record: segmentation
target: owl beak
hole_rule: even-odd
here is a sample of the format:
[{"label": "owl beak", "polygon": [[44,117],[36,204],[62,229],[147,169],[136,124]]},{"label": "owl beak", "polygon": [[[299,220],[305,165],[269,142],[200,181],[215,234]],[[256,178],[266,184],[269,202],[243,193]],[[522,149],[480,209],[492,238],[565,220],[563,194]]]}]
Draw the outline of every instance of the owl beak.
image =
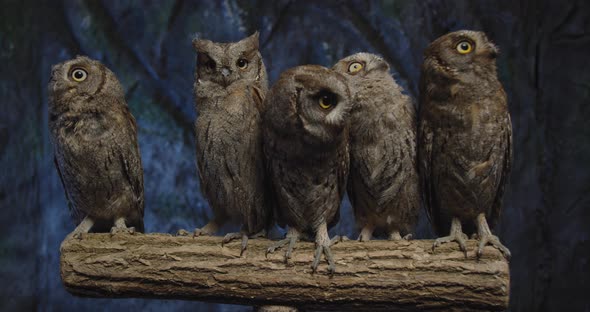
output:
[{"label": "owl beak", "polygon": [[223,67],[221,70],[221,72],[224,78],[227,78],[231,73],[230,69],[226,67]]}]

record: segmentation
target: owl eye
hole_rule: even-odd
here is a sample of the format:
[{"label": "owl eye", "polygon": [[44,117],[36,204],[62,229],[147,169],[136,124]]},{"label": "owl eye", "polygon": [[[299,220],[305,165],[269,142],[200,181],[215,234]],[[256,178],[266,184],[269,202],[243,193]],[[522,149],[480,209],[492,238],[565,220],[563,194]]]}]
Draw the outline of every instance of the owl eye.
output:
[{"label": "owl eye", "polygon": [[237,68],[243,69],[247,68],[248,64],[248,61],[245,59],[241,58],[237,60],[236,65],[239,67]]},{"label": "owl eye", "polygon": [[354,62],[349,65],[348,70],[349,73],[356,73],[360,71],[364,67],[362,63],[356,62]]},{"label": "owl eye", "polygon": [[336,95],[330,92],[326,91],[321,91],[318,97],[318,101],[319,105],[322,109],[326,109],[326,110],[331,108],[337,104],[337,99]]},{"label": "owl eye", "polygon": [[72,79],[77,82],[81,82],[85,80],[86,80],[87,76],[88,76],[87,72],[83,69],[77,68],[78,69],[74,69],[71,74]]},{"label": "owl eye", "polygon": [[458,43],[456,47],[457,51],[461,54],[467,54],[471,52],[473,48],[471,43],[470,43],[467,41],[463,41],[459,43]]}]

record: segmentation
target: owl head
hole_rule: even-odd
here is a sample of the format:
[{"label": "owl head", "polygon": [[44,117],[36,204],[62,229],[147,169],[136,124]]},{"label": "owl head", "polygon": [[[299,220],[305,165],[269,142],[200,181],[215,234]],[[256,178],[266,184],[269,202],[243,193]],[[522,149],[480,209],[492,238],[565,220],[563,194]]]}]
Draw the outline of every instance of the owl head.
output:
[{"label": "owl head", "polygon": [[487,37],[483,32],[465,30],[461,30],[447,34],[437,39],[430,44],[424,52],[425,64],[426,67],[431,66],[436,67],[438,71],[443,71],[450,75],[457,75],[461,73],[472,73],[483,72],[488,73],[495,70],[496,58],[499,54],[499,50]]},{"label": "owl head", "polygon": [[338,72],[354,77],[377,77],[385,75],[389,77],[389,64],[381,57],[374,54],[361,52],[354,54],[342,59],[335,64],[332,69]]},{"label": "owl head", "polygon": [[208,40],[200,39],[193,40],[193,46],[197,53],[197,73],[196,77],[197,81],[209,81],[227,87],[233,83],[240,80],[258,81],[262,83],[266,80],[266,74],[261,55],[259,51],[259,33],[257,32],[252,35],[238,42],[226,43],[219,43]]},{"label": "owl head", "polygon": [[268,93],[266,100],[267,113],[265,117],[268,123],[272,125],[274,131],[291,136],[300,136],[304,141],[314,144],[324,144],[333,141],[342,131],[348,123],[348,115],[351,108],[350,91],[347,85],[347,78],[339,73],[318,65],[305,65],[290,69],[282,73],[278,80]]},{"label": "owl head", "polygon": [[53,105],[63,104],[86,103],[88,101],[72,101],[80,98],[90,98],[98,95],[103,96],[106,94],[116,97],[124,98],[124,93],[120,84],[112,71],[98,61],[82,56],[78,56],[75,58],[53,66],[51,77],[48,87],[49,96]]}]

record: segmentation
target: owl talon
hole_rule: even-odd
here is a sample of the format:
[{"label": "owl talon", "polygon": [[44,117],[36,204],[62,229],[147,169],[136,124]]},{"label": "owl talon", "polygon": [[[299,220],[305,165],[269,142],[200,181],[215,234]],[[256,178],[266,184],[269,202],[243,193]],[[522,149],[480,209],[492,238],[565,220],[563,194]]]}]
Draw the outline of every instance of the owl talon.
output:
[{"label": "owl talon", "polygon": [[395,231],[391,232],[389,236],[389,240],[393,241],[397,241],[402,240],[402,238],[399,232],[400,231]]},{"label": "owl talon", "polygon": [[221,245],[222,247],[233,240],[240,239],[241,237],[241,245],[240,256],[242,256],[244,252],[247,248],[248,241],[248,237],[245,233],[241,232],[237,232],[233,233],[229,233],[225,235],[222,241]]},{"label": "owl talon", "polygon": [[265,229],[264,229],[259,232],[249,236],[250,239],[261,238],[265,238],[267,235],[267,233]]},{"label": "owl talon", "polygon": [[345,236],[335,235],[330,241],[330,246],[332,246],[341,242],[343,242],[349,240],[349,238]]},{"label": "owl talon", "polygon": [[278,241],[275,243],[274,243],[266,250],[265,257],[269,257],[268,256],[269,253],[273,253],[277,250],[282,248],[290,242],[290,240],[289,238],[285,238],[285,239]]},{"label": "owl talon", "polygon": [[443,244],[455,241],[459,246],[461,251],[463,251],[465,258],[467,258],[466,243],[467,235],[462,232],[461,224],[459,219],[453,218],[450,232],[449,236],[437,238],[433,244],[432,249],[433,254],[435,249]]},{"label": "owl talon", "polygon": [[190,234],[187,230],[183,229],[179,229],[176,234],[176,236],[188,236]]},{"label": "owl talon", "polygon": [[476,255],[478,259],[482,257],[484,247],[489,244],[493,246],[499,250],[508,261],[511,256],[511,254],[507,247],[502,244],[497,236],[493,235],[487,223],[486,219],[485,214],[481,213],[476,220],[476,224],[478,231],[479,242],[477,250]]},{"label": "owl talon", "polygon": [[246,251],[248,245],[248,241],[249,237],[246,235],[242,235],[241,248],[240,253],[240,257],[242,257],[244,252]]},{"label": "owl talon", "polygon": [[205,229],[205,227],[203,228],[196,228],[193,233],[193,238],[201,236],[210,236],[214,234],[214,232],[211,232]]},{"label": "owl talon", "polygon": [[74,231],[75,232],[71,232],[73,233],[68,234],[64,240],[64,241],[72,239],[82,240],[82,234],[83,233]]},{"label": "owl talon", "polygon": [[125,227],[121,227],[115,226],[116,227],[112,227],[110,232],[111,236],[113,236],[117,234],[128,234],[132,235],[136,233],[135,228],[133,227],[128,227],[130,228]]},{"label": "owl talon", "polygon": [[329,246],[318,245],[318,246],[315,251],[314,258],[314,259],[311,265],[312,271],[312,273],[316,273],[317,271],[322,254],[323,253],[328,263],[328,272],[331,276],[331,274],[335,273],[335,263],[333,255],[331,250]]},{"label": "owl talon", "polygon": [[454,233],[448,236],[437,238],[434,243],[432,249],[433,253],[435,248],[440,246],[443,244],[455,241],[456,242],[458,243],[460,249],[464,254],[465,258],[467,258],[466,243],[466,239],[467,239],[466,235],[462,233],[460,234],[459,234]]},{"label": "owl talon", "polygon": [[292,252],[296,243],[298,239],[297,237],[291,236],[292,237],[288,237],[289,241],[289,244],[287,249],[285,252],[285,263],[287,263],[289,259],[291,259]]},{"label": "owl talon", "polygon": [[242,238],[245,234],[241,232],[237,232],[233,233],[229,233],[224,236],[221,243],[222,247],[226,244],[234,240]]},{"label": "owl talon", "polygon": [[507,260],[510,260],[511,256],[509,249],[502,244],[497,236],[489,234],[490,235],[484,235],[480,238],[477,251],[477,257],[478,259],[482,257],[484,248],[487,245],[491,245],[499,250]]}]

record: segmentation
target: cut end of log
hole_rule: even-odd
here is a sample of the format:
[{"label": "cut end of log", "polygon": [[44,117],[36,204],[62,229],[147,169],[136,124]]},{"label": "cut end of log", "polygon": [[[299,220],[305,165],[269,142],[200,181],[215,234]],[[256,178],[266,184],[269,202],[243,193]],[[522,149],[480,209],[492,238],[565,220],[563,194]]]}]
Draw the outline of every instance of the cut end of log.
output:
[{"label": "cut end of log", "polygon": [[265,252],[272,241],[264,239],[250,239],[247,252],[240,258],[240,242],[234,242],[221,246],[221,237],[177,237],[166,234],[124,234],[83,234],[80,239],[70,239],[63,242],[61,248],[61,275],[65,288],[74,295],[97,297],[129,297],[179,299],[251,305],[286,305],[308,310],[451,310],[507,310],[509,295],[509,265],[500,252],[492,247],[486,247],[483,256],[478,260],[475,255],[476,241],[469,239],[467,259],[455,243],[445,244],[432,252],[432,240],[392,241],[377,240],[368,242],[346,241],[332,247],[336,263],[336,273],[328,275],[326,262],[321,264],[314,275],[310,267],[314,250],[314,243],[298,242],[289,263],[284,263],[282,250],[265,257]]}]

